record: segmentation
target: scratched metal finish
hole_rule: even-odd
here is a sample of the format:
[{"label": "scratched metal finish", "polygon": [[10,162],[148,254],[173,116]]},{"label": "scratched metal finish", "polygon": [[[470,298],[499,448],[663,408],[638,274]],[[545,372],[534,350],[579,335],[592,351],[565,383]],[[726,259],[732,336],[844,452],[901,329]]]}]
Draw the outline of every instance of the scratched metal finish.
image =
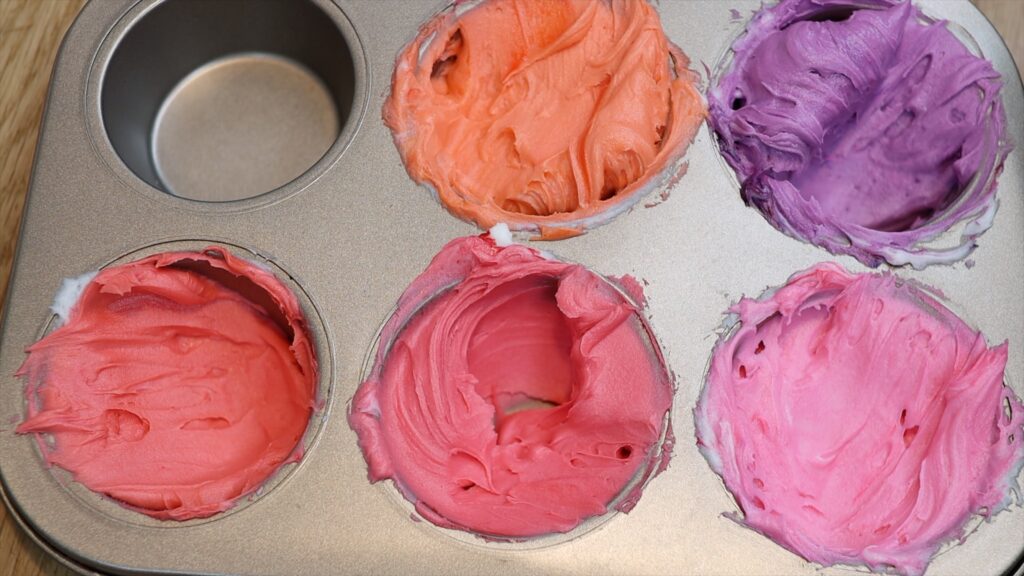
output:
[{"label": "scratched metal finish", "polygon": [[[688,152],[689,172],[654,208],[639,207],[578,238],[536,245],[607,275],[631,274],[647,281],[650,322],[677,382],[672,419],[678,441],[669,469],[651,481],[635,509],[604,522],[598,529],[552,546],[514,549],[457,539],[426,522],[415,522],[386,486],[368,484],[365,463],[344,417],[375,333],[405,287],[449,239],[477,231],[447,214],[426,191],[410,181],[379,115],[395,56],[421,23],[444,5],[439,1],[305,0],[289,4],[323,11],[349,50],[339,68],[331,55],[308,48],[340,45],[326,28],[311,43],[264,34],[236,51],[286,56],[299,63],[288,76],[319,78],[325,117],[338,117],[337,139],[301,177],[268,193],[228,202],[202,202],[169,195],[145,153],[145,124],[165,94],[203,63],[226,55],[253,17],[255,28],[323,19],[309,14],[292,18],[255,2],[211,3],[232,6],[241,25],[208,25],[193,19],[182,43],[153,61],[183,68],[176,76],[146,64],[146,50],[158,50],[160,29],[126,40],[131,30],[169,4],[187,5],[191,0],[110,0],[88,4],[68,34],[56,65],[25,215],[0,349],[0,456],[4,495],[18,517],[52,553],[83,570],[136,573],[289,574],[297,573],[590,574],[849,574],[850,568],[820,569],[720,515],[736,505],[695,449],[691,414],[725,308],[743,294],[752,295],[821,260],[836,260],[854,270],[866,269],[849,257],[838,258],[777,232],[758,214],[744,205],[704,126]],[[302,292],[323,364],[332,368],[320,388],[328,403],[315,419],[304,461],[284,469],[252,502],[211,519],[181,523],[155,521],[103,499],[44,466],[34,440],[12,433],[24,413],[23,384],[12,375],[23,360],[23,349],[43,334],[51,319],[48,307],[61,280],[130,256],[163,249],[223,243],[277,266],[276,272]],[[1010,340],[1007,381],[1024,394],[1024,154],[1019,146],[1010,156],[1000,180],[1000,208],[992,229],[981,237],[971,270],[961,264],[898,272],[936,287],[993,343]],[[668,36],[691,57],[694,70],[713,69],[744,24],[730,18],[735,7],[746,19],[758,1],[662,1],[659,7]],[[928,575],[997,574],[1011,567],[1024,550],[1024,509],[1003,513],[933,561]],[[1013,60],[990,24],[967,1],[920,1],[931,16],[950,19],[967,30],[1005,78],[1004,98],[1012,140],[1024,144],[1024,95]],[[244,158],[232,157],[209,166],[246,176]],[[116,62],[118,45],[131,46],[132,58]]]}]

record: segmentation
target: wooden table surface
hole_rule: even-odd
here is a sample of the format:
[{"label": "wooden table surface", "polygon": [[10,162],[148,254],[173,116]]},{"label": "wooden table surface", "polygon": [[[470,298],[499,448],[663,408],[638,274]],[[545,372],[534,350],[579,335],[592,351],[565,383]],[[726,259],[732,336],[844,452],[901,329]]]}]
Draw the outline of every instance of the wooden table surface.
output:
[{"label": "wooden table surface", "polygon": [[[61,39],[86,0],[0,0],[0,303],[5,295],[18,235],[18,230],[34,154],[51,69]],[[0,576],[71,575],[69,571],[51,558],[23,533],[4,508],[0,506]],[[1019,67],[1024,63],[1024,0],[974,0],[1004,37]]]}]

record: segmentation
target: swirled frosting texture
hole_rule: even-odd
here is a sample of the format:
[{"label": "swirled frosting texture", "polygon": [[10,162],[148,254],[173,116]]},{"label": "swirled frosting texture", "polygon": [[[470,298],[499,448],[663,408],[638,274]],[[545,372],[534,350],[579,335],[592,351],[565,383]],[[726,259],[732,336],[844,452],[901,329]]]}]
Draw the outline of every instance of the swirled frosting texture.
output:
[{"label": "swirled frosting texture", "polygon": [[667,463],[667,451],[658,454],[673,388],[633,304],[601,278],[578,265],[543,258],[537,251],[520,245],[497,247],[489,237],[468,237],[451,241],[402,295],[397,311],[385,327],[374,368],[353,399],[349,417],[368,463],[371,482],[391,478],[422,516],[441,526],[461,529],[487,536],[519,538],[570,530],[589,517],[601,514],[640,476],[642,482],[621,500],[623,510],[635,504],[643,481]]},{"label": "swirled frosting texture", "polygon": [[[719,140],[722,154],[740,178],[743,197],[781,231],[839,254],[849,254],[868,265],[909,263],[917,267],[962,259],[974,249],[976,237],[991,226],[996,208],[995,179],[1010,148],[1005,139],[1005,119],[1000,97],[1001,79],[989,62],[970,53],[942,22],[927,25],[909,0],[784,0],[759,12],[732,47],[733,63],[708,95],[711,123]],[[965,222],[958,245],[936,238]]]},{"label": "swirled frosting texture", "polygon": [[595,2],[588,0],[485,0],[470,8],[459,5],[428,22],[397,58],[391,93],[382,111],[412,179],[431,185],[450,213],[486,228],[505,221],[514,229],[537,231],[546,239],[575,235],[625,210],[654,186],[682,174],[674,169],[706,113],[694,74],[687,69],[688,58],[664,36],[657,13],[646,1],[622,0]]},{"label": "swirled frosting texture", "polygon": [[743,299],[732,309],[740,325],[716,347],[702,396],[695,411],[699,447],[716,473],[720,474],[742,510],[740,521],[808,560],[822,564],[864,564],[877,571],[891,565],[903,574],[921,574],[941,543],[959,537],[972,513],[989,516],[1009,504],[1024,457],[1024,406],[1003,382],[1007,344],[989,348],[982,337],[925,291],[892,275],[850,274],[835,264],[824,264],[793,276],[785,286],[757,300]]},{"label": "swirled frosting texture", "polygon": [[164,253],[98,272],[71,309],[68,322],[28,348],[29,355],[18,374],[27,381],[28,415],[16,432],[39,434],[46,461],[72,472],[75,480],[138,511],[158,519],[183,520],[206,517],[231,507],[237,499],[259,487],[281,464],[301,458],[301,442],[316,400],[317,366],[302,313],[296,298],[275,276],[215,246],[200,252]]}]

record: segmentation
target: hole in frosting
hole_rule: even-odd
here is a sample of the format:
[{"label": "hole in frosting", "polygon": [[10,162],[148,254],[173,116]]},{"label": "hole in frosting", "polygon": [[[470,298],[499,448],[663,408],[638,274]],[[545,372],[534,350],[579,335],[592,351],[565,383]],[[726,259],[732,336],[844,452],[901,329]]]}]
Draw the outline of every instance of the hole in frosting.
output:
[{"label": "hole in frosting", "polygon": [[615,197],[619,192],[619,188],[613,185],[606,185],[602,190],[600,197],[601,201],[606,201],[611,199]]},{"label": "hole in frosting", "polygon": [[742,93],[737,90],[732,99],[730,106],[732,110],[737,111],[741,109],[746,105],[747,101],[746,97]]},{"label": "hole in frosting", "polygon": [[525,395],[512,395],[508,400],[503,410],[504,416],[509,416],[516,413],[529,410],[554,408],[560,405],[558,404]]},{"label": "hole in frosting", "polygon": [[621,460],[629,459],[632,455],[633,451],[632,447],[628,445],[624,445],[619,447],[616,451],[616,457]]},{"label": "hole in frosting", "polygon": [[449,78],[459,59],[459,53],[462,49],[463,41],[461,29],[456,29],[454,33],[449,37],[444,50],[440,57],[433,64],[431,70],[431,83],[440,94],[454,94],[457,90],[458,84],[455,78]]},{"label": "hole in frosting", "polygon": [[816,11],[809,15],[804,17],[795,19],[781,27],[780,30],[784,30],[789,27],[800,22],[843,22],[849,20],[858,9],[851,6],[829,6]]},{"label": "hole in frosting", "polygon": [[494,291],[493,297],[505,303],[488,311],[478,322],[471,336],[467,357],[469,371],[477,380],[475,387],[480,396],[490,401],[495,409],[494,423],[500,441],[508,441],[502,434],[506,420],[516,414],[560,406],[571,398],[577,377],[570,357],[574,339],[566,318],[556,303],[557,279],[533,276],[506,283]]},{"label": "hole in frosting", "polygon": [[108,438],[132,442],[140,440],[149,432],[150,426],[149,421],[142,417],[130,411],[119,409],[109,409],[104,412],[103,419],[105,429]]},{"label": "hole in frosting", "polygon": [[513,197],[505,200],[502,204],[502,209],[508,212],[527,215],[536,215],[536,212],[532,206],[527,202],[522,201],[518,198]]},{"label": "hole in frosting", "polygon": [[903,435],[903,441],[905,446],[909,446],[913,441],[916,437],[920,426],[914,426],[904,430]]},{"label": "hole in frosting", "polygon": [[658,149],[662,149],[667,128],[665,125],[660,125],[656,127],[657,140],[655,141],[655,145]]},{"label": "hole in frosting", "polygon": [[901,426],[905,425],[906,420],[907,410],[903,409],[900,414],[899,421],[899,422]]}]

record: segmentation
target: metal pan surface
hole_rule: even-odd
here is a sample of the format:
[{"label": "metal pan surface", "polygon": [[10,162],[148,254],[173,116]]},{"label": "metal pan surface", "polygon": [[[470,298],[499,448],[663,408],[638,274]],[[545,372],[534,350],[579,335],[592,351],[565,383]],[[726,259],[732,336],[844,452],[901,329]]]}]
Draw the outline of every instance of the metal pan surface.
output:
[{"label": "metal pan surface", "polygon": [[[427,192],[410,181],[380,116],[396,53],[443,3],[363,0],[226,1],[209,10],[190,0],[111,0],[87,4],[65,39],[53,75],[9,298],[0,351],[0,456],[4,496],[15,514],[48,549],[83,570],[122,573],[286,574],[291,573],[595,574],[849,574],[851,568],[820,569],[720,515],[736,505],[694,446],[692,412],[726,307],[742,295],[753,295],[822,260],[836,260],[853,270],[866,270],[852,258],[834,256],[777,232],[755,211],[744,206],[705,126],[687,152],[688,172],[654,208],[637,207],[580,237],[535,245],[606,275],[630,274],[646,281],[649,320],[677,384],[672,417],[677,442],[669,469],[651,481],[636,507],[576,539],[521,551],[469,542],[412,518],[384,486],[368,484],[365,463],[344,416],[375,335],[404,289],[448,240],[479,231],[447,214]],[[34,440],[12,433],[24,414],[23,384],[14,376],[27,346],[43,334],[52,317],[48,308],[61,280],[162,245],[195,246],[212,241],[269,263],[306,295],[323,328],[316,336],[321,362],[331,366],[330,396],[309,451],[287,477],[239,509],[207,520],[181,523],[153,521],[69,483],[43,464]],[[1000,177],[999,212],[967,267],[963,264],[897,272],[941,289],[948,301],[993,342],[1010,341],[1007,383],[1024,396],[1024,91],[1012,58],[989,22],[967,1],[919,0],[928,15],[953,21],[971,35],[1005,80],[1003,96],[1013,150]],[[259,172],[239,153],[223,159],[175,155],[175,122],[195,122],[206,86],[229,86],[234,73],[262,78],[263,96],[276,103],[298,98],[315,118],[269,118],[269,123],[294,129],[265,132],[251,126],[253,137],[304,140],[280,172]],[[759,2],[755,0],[662,1],[658,6],[667,35],[690,56],[694,70],[713,69]],[[928,575],[997,574],[1013,569],[1024,553],[1024,509],[1000,514],[931,562]],[[327,135],[306,132],[334,118]],[[290,26],[288,34],[254,34],[258,31]],[[213,103],[221,118],[231,110]]]}]

